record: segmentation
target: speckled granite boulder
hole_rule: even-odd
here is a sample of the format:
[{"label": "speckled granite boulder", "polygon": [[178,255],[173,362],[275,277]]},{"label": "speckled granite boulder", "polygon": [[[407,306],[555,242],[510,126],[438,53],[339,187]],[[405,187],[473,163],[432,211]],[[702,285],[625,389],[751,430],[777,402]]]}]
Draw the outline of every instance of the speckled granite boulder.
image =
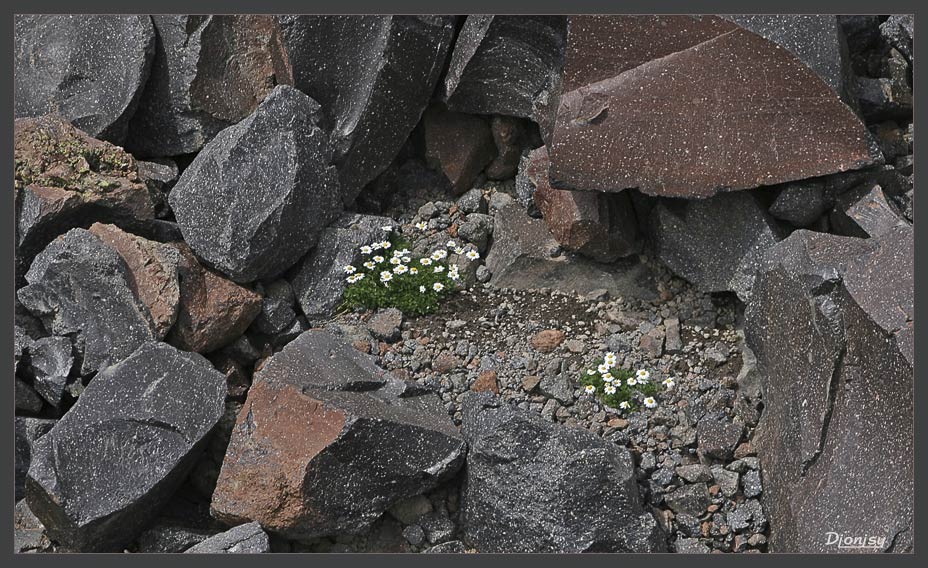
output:
[{"label": "speckled granite boulder", "polygon": [[257,522],[251,522],[233,528],[227,531],[211,537],[197,544],[185,551],[185,553],[198,554],[253,554],[270,552],[270,545],[268,536]]},{"label": "speckled granite boulder", "polygon": [[189,471],[199,456],[203,441],[221,416],[226,389],[224,377],[200,355],[182,352],[166,344],[150,342],[138,348],[131,356],[99,373],[81,395],[77,403],[49,432],[33,445],[31,463],[26,483],[26,495],[30,508],[46,527],[48,536],[70,551],[118,551],[132,540],[157,513]]}]

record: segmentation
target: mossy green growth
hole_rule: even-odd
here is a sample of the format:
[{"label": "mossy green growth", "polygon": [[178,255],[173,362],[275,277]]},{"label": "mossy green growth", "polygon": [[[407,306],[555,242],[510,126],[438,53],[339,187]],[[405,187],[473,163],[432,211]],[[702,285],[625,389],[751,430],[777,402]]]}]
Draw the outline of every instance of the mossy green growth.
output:
[{"label": "mossy green growth", "polygon": [[585,388],[586,394],[595,396],[604,404],[612,408],[627,411],[633,411],[639,409],[646,399],[653,399],[657,395],[658,389],[649,373],[643,370],[635,371],[615,366],[615,356],[608,352],[603,358],[595,361],[591,368],[584,372],[579,381]]}]

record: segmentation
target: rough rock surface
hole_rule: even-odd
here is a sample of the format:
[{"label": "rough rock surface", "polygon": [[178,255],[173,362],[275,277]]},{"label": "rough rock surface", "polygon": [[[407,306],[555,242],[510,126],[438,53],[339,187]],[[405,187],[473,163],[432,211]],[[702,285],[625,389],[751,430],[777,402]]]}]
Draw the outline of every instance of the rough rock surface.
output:
[{"label": "rough rock surface", "polygon": [[65,392],[71,370],[74,364],[73,351],[71,341],[68,337],[51,336],[39,339],[30,347],[30,368],[33,379],[33,387],[38,394],[55,409],[60,408]]},{"label": "rough rock surface", "polygon": [[18,299],[31,313],[41,319],[46,329],[54,335],[71,336],[82,361],[80,372],[85,375],[122,360],[143,343],[156,338],[155,328],[147,307],[132,292],[130,272],[120,256],[89,231],[82,229],[74,229],[52,242],[35,260],[25,276],[28,285],[17,291]]},{"label": "rough rock surface", "polygon": [[181,352],[166,344],[149,342],[141,346],[131,356],[99,373],[84,391],[76,404],[50,431],[33,445],[32,459],[26,484],[26,495],[30,508],[46,527],[49,537],[67,549],[78,551],[117,551],[138,534],[183,479],[198,456],[201,443],[220,418],[225,392],[225,379],[199,355]]},{"label": "rough rock surface", "polygon": [[443,85],[442,96],[451,110],[475,114],[496,114],[533,119],[537,122],[540,108],[544,108],[553,96],[563,67],[564,49],[567,32],[567,18],[563,16],[537,16],[469,15],[458,34]]},{"label": "rough rock surface", "polygon": [[425,113],[423,120],[426,159],[430,167],[442,172],[452,185],[453,194],[460,195],[471,189],[476,178],[497,155],[497,150],[489,124],[482,117],[449,111],[439,105],[433,105]]},{"label": "rough rock surface", "polygon": [[715,193],[773,184],[869,166],[881,159],[862,123],[825,80],[787,49],[728,20],[713,16],[576,16],[570,18],[563,86],[550,148],[552,186],[564,189],[615,191],[633,187],[653,196],[705,197]]},{"label": "rough rock surface", "polygon": [[877,237],[897,227],[906,227],[910,226],[896,206],[892,202],[879,184],[870,182],[862,185],[840,196],[836,200],[835,207],[830,217],[831,225],[833,232],[843,235],[862,238]]},{"label": "rough rock surface", "polygon": [[880,26],[880,31],[885,40],[903,54],[909,62],[914,62],[913,40],[914,38],[914,14],[903,14],[901,15],[892,15],[884,22]]},{"label": "rough rock surface", "polygon": [[142,95],[139,107],[132,120],[127,147],[135,154],[148,157],[164,157],[196,152],[220,131],[248,116],[277,84],[292,84],[292,72],[277,22],[271,16],[249,15],[156,15],[152,17],[158,39],[149,81]]},{"label": "rough rock surface", "polygon": [[462,506],[464,540],[484,553],[531,552],[658,552],[665,549],[664,535],[651,514],[644,511],[639,500],[632,458],[627,451],[602,440],[588,431],[551,424],[535,414],[519,410],[489,393],[473,393],[465,399],[462,431],[469,446]]},{"label": "rough rock surface", "polygon": [[170,202],[186,241],[201,259],[239,283],[274,276],[290,267],[315,244],[321,231],[338,213],[341,207],[334,168],[330,167],[331,151],[324,132],[317,126],[319,104],[292,87],[279,85],[261,103],[253,114],[237,124],[222,131],[199,153],[170,193]]},{"label": "rough rock surface", "polygon": [[709,199],[680,202],[674,201],[660,201],[652,211],[650,231],[657,255],[672,271],[690,281],[702,290],[711,292],[734,291],[744,302],[750,297],[755,272],[765,251],[779,240],[781,232],[776,223],[753,196],[744,192],[717,195]]},{"label": "rough rock surface", "polygon": [[135,111],[148,78],[155,49],[155,31],[148,15],[44,15],[17,15],[14,20],[14,116],[19,117],[36,117],[53,113],[59,114],[90,135],[117,144],[124,142],[130,119]]},{"label": "rough rock surface", "polygon": [[361,354],[327,332],[310,330],[298,337],[261,367],[236,423],[212,501],[212,515],[225,522],[259,521],[265,529],[298,539],[364,530],[397,501],[425,492],[455,473],[463,463],[465,444],[433,393],[415,384],[395,379]]},{"label": "rough rock surface", "polygon": [[860,239],[798,231],[770,250],[746,313],[745,335],[766,375],[765,409],[753,443],[764,466],[765,502],[771,525],[770,549],[785,552],[839,552],[827,544],[826,530],[845,535],[866,535],[881,539],[880,550],[901,552],[912,549],[914,504],[913,373],[913,272],[914,246],[911,229],[898,228],[874,239]]},{"label": "rough rock surface", "polygon": [[253,554],[270,552],[270,545],[268,536],[257,522],[253,522],[237,526],[225,532],[209,538],[185,551],[186,553],[201,554]]},{"label": "rough rock surface", "polygon": [[15,420],[14,435],[15,500],[21,500],[25,495],[25,484],[27,475],[32,459],[33,453],[32,449],[37,439],[46,434],[55,424],[55,420],[48,419],[16,416]]},{"label": "rough rock surface", "polygon": [[382,227],[392,225],[393,221],[386,217],[351,214],[344,214],[324,230],[316,246],[302,262],[291,280],[294,291],[303,313],[309,321],[326,319],[333,314],[340,301],[346,285],[344,267],[348,265],[356,265],[360,257],[360,247],[385,238],[386,234]]},{"label": "rough rock surface", "polygon": [[321,104],[326,129],[331,133],[331,142],[334,149],[333,162],[338,168],[342,196],[346,204],[352,203],[364,186],[388,167],[418,122],[434,89],[452,41],[455,16],[381,16],[279,16],[293,67],[295,86]]},{"label": "rough rock surface", "polygon": [[827,195],[824,181],[817,179],[813,179],[784,184],[768,210],[773,217],[790,223],[794,226],[800,228],[807,228],[811,226],[825,213],[833,206],[834,200],[832,196]]}]

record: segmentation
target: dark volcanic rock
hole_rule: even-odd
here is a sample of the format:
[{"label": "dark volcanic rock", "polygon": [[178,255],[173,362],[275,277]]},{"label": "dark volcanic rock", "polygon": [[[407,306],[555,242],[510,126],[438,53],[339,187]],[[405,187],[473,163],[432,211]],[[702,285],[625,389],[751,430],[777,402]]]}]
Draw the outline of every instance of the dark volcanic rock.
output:
[{"label": "dark volcanic rock", "polygon": [[219,131],[247,117],[277,84],[292,84],[292,73],[278,25],[272,16],[246,15],[157,15],[152,17],[157,34],[157,44],[150,79],[144,91],[137,111],[132,120],[127,146],[134,154],[151,157],[164,157],[197,152]]},{"label": "dark volcanic rock", "polygon": [[857,115],[843,103],[829,83],[789,50],[728,20],[712,16],[571,16],[562,92],[549,148],[553,188],[608,191],[636,188],[652,196],[705,197],[715,193],[775,184],[869,166],[882,159]]},{"label": "dark volcanic rock", "polygon": [[678,514],[687,514],[696,517],[702,516],[705,512],[710,503],[710,497],[705,483],[696,483],[694,484],[681,486],[667,494],[664,498],[668,506],[673,511]]},{"label": "dark volcanic rock", "polygon": [[651,215],[651,234],[659,259],[675,273],[707,292],[734,291],[744,302],[750,297],[755,271],[765,250],[780,240],[780,228],[751,194],[742,192],[718,195],[704,200],[674,201],[661,201],[653,209]]},{"label": "dark volcanic rock", "polygon": [[56,420],[22,417],[16,417],[14,431],[15,495],[16,500],[22,499],[25,494],[25,482],[33,454],[33,447],[37,439],[46,434],[55,424]]},{"label": "dark volcanic rock", "polygon": [[763,466],[765,503],[771,527],[770,550],[780,552],[841,552],[827,541],[826,532],[882,538],[881,549],[900,552],[912,549],[914,472],[913,273],[914,248],[911,229],[896,228],[874,239],[861,239],[798,231],[771,249],[756,282],[754,295],[746,311],[745,336],[766,376],[763,414],[753,441]]},{"label": "dark volcanic rock", "polygon": [[33,386],[17,375],[14,380],[14,408],[17,413],[23,412],[27,414],[36,414],[40,413],[44,405],[43,398],[38,395]]},{"label": "dark volcanic rock", "polygon": [[441,94],[451,110],[475,114],[497,114],[527,118],[538,121],[539,107],[545,107],[554,95],[563,64],[568,19],[563,16],[517,16],[469,15],[458,33]]},{"label": "dark volcanic rock", "polygon": [[346,204],[352,203],[362,189],[391,163],[418,122],[433,92],[451,43],[454,29],[455,16],[283,16],[279,17],[293,67],[295,86],[321,104],[334,151],[333,162],[338,167],[342,196]]},{"label": "dark volcanic rock", "polygon": [[385,217],[350,214],[344,214],[324,230],[317,245],[303,261],[291,280],[292,286],[303,313],[309,321],[323,320],[331,316],[341,300],[346,284],[344,267],[348,265],[357,265],[360,258],[360,247],[385,238],[385,233],[381,227],[395,224],[393,220]]},{"label": "dark volcanic rock", "polygon": [[872,182],[863,185],[838,197],[830,217],[831,225],[833,232],[844,235],[862,238],[877,237],[897,227],[908,227],[909,225],[895,205],[889,200],[880,185]]},{"label": "dark volcanic rock", "polygon": [[296,302],[292,288],[286,280],[280,279],[271,283],[266,287],[261,287],[258,291],[263,292],[262,309],[254,321],[254,328],[257,332],[267,335],[276,335],[290,328],[297,316],[294,309]]},{"label": "dark volcanic rock", "polygon": [[297,539],[364,531],[394,503],[429,490],[455,473],[462,464],[466,445],[435,395],[396,379],[374,365],[372,360],[326,332],[310,330],[291,342],[260,369],[235,426],[211,505],[213,516],[224,522],[258,521],[267,530]]},{"label": "dark volcanic rock", "polygon": [[829,209],[833,206],[834,199],[826,194],[824,181],[819,179],[812,179],[784,184],[776,198],[767,211],[774,217],[786,221],[799,228],[806,228],[811,226]]},{"label": "dark volcanic rock", "polygon": [[257,522],[252,522],[235,527],[223,533],[211,537],[188,549],[185,553],[204,554],[250,554],[270,552],[270,545],[268,536]]},{"label": "dark volcanic rock", "polygon": [[546,421],[536,414],[519,410],[488,393],[470,393],[465,399],[462,431],[469,446],[461,515],[465,541],[484,553],[531,552],[657,552],[665,550],[664,536],[653,517],[640,505],[632,458],[627,450],[606,442],[587,430],[569,428]]},{"label": "dark volcanic rock", "polygon": [[913,42],[914,34],[914,14],[904,14],[902,15],[893,15],[880,25],[880,32],[887,42],[901,52],[909,62],[914,62]]},{"label": "dark volcanic rock", "polygon": [[36,392],[56,410],[60,407],[67,385],[70,372],[74,363],[71,340],[66,337],[52,336],[38,339],[30,349],[30,365],[32,374],[34,378],[33,383]]},{"label": "dark volcanic rock", "polygon": [[452,185],[452,190],[455,195],[460,195],[471,189],[476,178],[497,155],[497,149],[488,123],[481,117],[467,114],[452,112],[438,105],[434,105],[425,112],[423,119],[426,158],[430,167],[443,173]]},{"label": "dark volcanic rock", "polygon": [[698,449],[700,454],[720,460],[730,460],[734,451],[742,436],[743,428],[740,424],[731,422],[726,416],[712,416],[708,415],[700,419],[697,425]]},{"label": "dark volcanic rock", "polygon": [[320,232],[338,213],[341,207],[334,167],[330,167],[331,151],[324,132],[316,126],[320,106],[293,87],[277,86],[251,116],[220,133],[199,153],[170,193],[170,202],[186,241],[199,257],[237,282],[245,282],[273,276],[289,268],[315,244]]},{"label": "dark volcanic rock", "polygon": [[148,15],[46,15],[17,15],[14,20],[14,113],[16,117],[35,117],[53,113],[59,114],[92,136],[118,144],[123,144],[130,119],[135,111],[144,86],[148,79],[155,48],[155,31]]},{"label": "dark volcanic rock", "polygon": [[526,143],[528,128],[523,120],[507,116],[493,116],[490,124],[493,137],[498,154],[486,168],[485,173],[489,179],[498,180],[505,180],[514,178],[517,174],[524,144]]},{"label": "dark volcanic rock", "polygon": [[153,517],[183,479],[198,456],[201,443],[220,417],[225,393],[225,379],[199,355],[181,352],[164,343],[146,343],[123,361],[99,373],[81,395],[77,403],[49,432],[35,443],[26,488],[28,505],[46,527],[49,537],[71,551],[117,551],[130,542]]},{"label": "dark volcanic rock", "polygon": [[41,319],[46,329],[54,335],[71,335],[78,353],[82,358],[80,373],[86,375],[124,359],[143,343],[155,339],[154,324],[147,308],[134,294],[131,287],[131,276],[123,259],[93,234],[83,229],[74,229],[52,242],[35,260],[25,277],[28,284],[17,292],[18,298],[28,310]]}]

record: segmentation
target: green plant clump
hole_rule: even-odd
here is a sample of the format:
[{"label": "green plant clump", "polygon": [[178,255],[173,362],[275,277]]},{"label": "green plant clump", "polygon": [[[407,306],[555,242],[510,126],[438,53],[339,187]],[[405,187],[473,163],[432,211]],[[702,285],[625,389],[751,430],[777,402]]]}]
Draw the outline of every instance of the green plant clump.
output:
[{"label": "green plant clump", "polygon": [[[648,408],[653,408],[657,406],[656,396],[659,388],[653,383],[649,372],[644,369],[634,371],[616,366],[616,357],[614,353],[606,353],[604,357],[594,363],[593,367],[584,372],[580,380],[584,388],[583,393],[595,396],[606,406],[625,411],[635,411],[642,405]],[[662,382],[668,388],[672,388],[673,382],[670,378]]]}]

